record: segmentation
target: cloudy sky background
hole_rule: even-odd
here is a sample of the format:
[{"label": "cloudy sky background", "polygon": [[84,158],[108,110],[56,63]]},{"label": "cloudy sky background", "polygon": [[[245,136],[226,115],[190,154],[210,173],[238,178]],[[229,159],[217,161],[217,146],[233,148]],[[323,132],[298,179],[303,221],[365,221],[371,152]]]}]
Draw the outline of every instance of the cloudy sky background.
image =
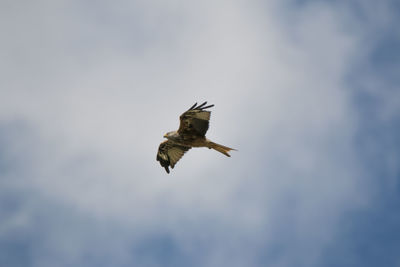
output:
[{"label": "cloudy sky background", "polygon": [[[271,266],[400,266],[400,216],[398,212],[400,205],[400,89],[400,4],[397,0],[307,1],[158,1],[14,1],[2,0],[0,8],[0,266]],[[229,158],[209,149],[193,149],[183,157],[168,176],[155,159],[157,149],[164,133],[179,128],[178,116],[195,102],[205,101],[215,104],[207,137],[215,141],[239,149]]]}]

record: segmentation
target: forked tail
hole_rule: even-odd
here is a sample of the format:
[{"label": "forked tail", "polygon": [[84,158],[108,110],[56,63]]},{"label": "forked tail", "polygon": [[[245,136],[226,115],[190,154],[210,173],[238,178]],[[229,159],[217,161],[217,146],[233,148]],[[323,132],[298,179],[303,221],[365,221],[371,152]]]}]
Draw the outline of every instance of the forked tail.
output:
[{"label": "forked tail", "polygon": [[229,157],[231,156],[228,153],[229,151],[234,150],[236,151],[236,149],[235,149],[218,144],[211,141],[208,141],[208,148],[216,150],[220,152]]}]

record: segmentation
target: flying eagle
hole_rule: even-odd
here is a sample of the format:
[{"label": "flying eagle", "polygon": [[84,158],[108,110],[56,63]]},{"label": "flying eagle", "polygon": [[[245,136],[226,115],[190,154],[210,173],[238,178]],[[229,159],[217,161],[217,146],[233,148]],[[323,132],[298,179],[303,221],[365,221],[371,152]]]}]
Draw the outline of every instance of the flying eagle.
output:
[{"label": "flying eagle", "polygon": [[172,131],[165,134],[164,137],[168,139],[159,145],[156,161],[159,161],[161,166],[165,168],[166,172],[170,173],[169,166],[173,169],[175,165],[184,154],[186,152],[193,147],[205,147],[214,149],[229,157],[228,151],[236,150],[213,142],[207,139],[205,135],[209,127],[210,113],[212,112],[204,110],[215,106],[213,105],[204,106],[208,103],[205,102],[197,107],[197,103],[196,103],[180,116],[180,125],[178,131]]}]

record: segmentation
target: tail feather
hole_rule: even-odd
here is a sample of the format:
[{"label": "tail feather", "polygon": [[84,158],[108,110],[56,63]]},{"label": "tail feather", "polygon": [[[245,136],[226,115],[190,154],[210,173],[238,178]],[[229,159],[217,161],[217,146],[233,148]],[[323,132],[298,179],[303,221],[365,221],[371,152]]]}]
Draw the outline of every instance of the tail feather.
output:
[{"label": "tail feather", "polygon": [[208,148],[213,149],[221,153],[222,153],[227,156],[230,157],[230,154],[228,154],[229,151],[234,150],[236,151],[236,149],[235,149],[218,144],[210,141],[208,143]]}]

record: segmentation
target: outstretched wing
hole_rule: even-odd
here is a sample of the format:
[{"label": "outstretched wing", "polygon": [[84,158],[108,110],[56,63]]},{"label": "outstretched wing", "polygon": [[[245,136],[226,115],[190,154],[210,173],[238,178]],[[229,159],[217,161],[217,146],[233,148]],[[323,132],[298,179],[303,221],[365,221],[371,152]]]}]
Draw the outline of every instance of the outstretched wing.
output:
[{"label": "outstretched wing", "polygon": [[162,143],[159,146],[156,160],[159,161],[161,166],[165,168],[166,172],[169,173],[169,166],[173,169],[175,165],[184,154],[184,153],[190,149],[190,147],[182,146],[171,142],[171,141],[167,140]]},{"label": "outstretched wing", "polygon": [[211,105],[205,106],[208,102],[204,102],[204,103],[198,106],[196,102],[190,109],[183,113],[180,117],[180,125],[178,131],[179,135],[185,140],[190,140],[200,136],[200,137],[204,137],[209,127],[209,123],[211,111],[205,111],[205,109],[213,107],[215,105]]}]

